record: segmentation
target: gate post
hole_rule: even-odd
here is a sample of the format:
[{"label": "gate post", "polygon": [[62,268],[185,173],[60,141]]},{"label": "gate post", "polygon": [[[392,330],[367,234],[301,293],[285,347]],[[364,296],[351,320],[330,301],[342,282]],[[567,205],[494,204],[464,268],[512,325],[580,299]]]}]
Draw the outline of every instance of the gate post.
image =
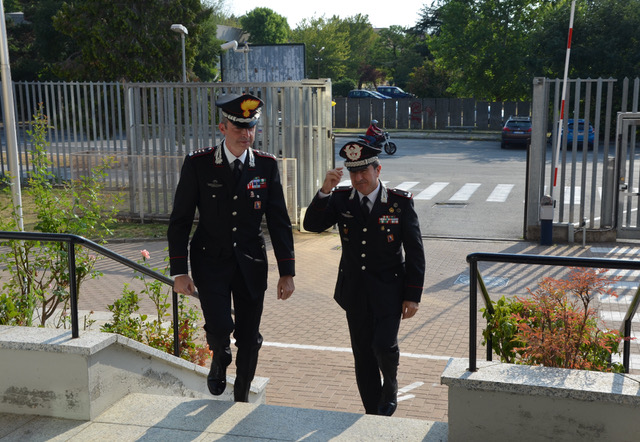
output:
[{"label": "gate post", "polygon": [[540,230],[539,209],[540,208],[544,177],[544,169],[546,150],[547,116],[547,108],[549,89],[544,77],[536,77],[533,81],[532,120],[532,133],[527,166],[525,205],[525,239],[530,240],[538,239],[540,236]]}]

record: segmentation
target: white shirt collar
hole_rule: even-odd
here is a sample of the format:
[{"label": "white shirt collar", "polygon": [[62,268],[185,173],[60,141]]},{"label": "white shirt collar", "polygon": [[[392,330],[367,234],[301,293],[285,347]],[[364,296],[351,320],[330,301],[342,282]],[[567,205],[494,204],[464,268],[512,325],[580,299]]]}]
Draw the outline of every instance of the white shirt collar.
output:
[{"label": "white shirt collar", "polygon": [[381,187],[380,181],[378,181],[378,186],[370,193],[371,194],[365,195],[358,191],[358,193],[360,200],[365,196],[369,199],[371,208],[377,198],[377,196],[380,190],[380,185]]},{"label": "white shirt collar", "polygon": [[224,152],[229,164],[231,165],[237,159],[238,159],[244,164],[247,154],[247,150],[244,151],[240,157],[237,157],[233,154],[230,151],[226,146],[226,142],[223,142],[223,148]]}]

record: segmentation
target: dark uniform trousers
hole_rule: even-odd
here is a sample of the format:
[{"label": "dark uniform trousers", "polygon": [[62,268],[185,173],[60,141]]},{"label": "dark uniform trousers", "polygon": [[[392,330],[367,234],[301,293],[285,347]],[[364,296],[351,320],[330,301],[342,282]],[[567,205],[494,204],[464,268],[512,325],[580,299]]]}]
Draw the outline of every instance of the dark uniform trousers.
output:
[{"label": "dark uniform trousers", "polygon": [[[293,237],[275,156],[249,148],[239,181],[235,181],[221,145],[191,153],[185,159],[176,192],[168,232],[171,275],[187,274],[189,260],[194,283],[197,287],[205,321],[206,338],[213,355],[214,363],[226,368],[231,362],[230,337],[232,332],[237,346],[235,395],[237,400],[246,400],[251,382],[255,374],[259,350],[262,344],[262,337],[259,331],[268,272],[266,248],[261,226],[263,217],[266,219],[280,275],[294,275]],[[189,237],[196,209],[199,215],[198,225],[189,244]]]},{"label": "dark uniform trousers", "polygon": [[[361,211],[357,192],[351,187],[337,187],[329,197],[321,198],[317,194],[306,211],[303,223],[306,231],[321,232],[336,224],[341,237],[342,253],[334,297],[346,313],[354,358],[356,381],[367,414],[377,414],[382,403],[396,400],[399,351],[397,340],[403,301],[420,302],[424,279],[425,259],[418,219],[413,206],[413,201],[410,193],[381,186],[378,196],[369,215],[365,218]],[[382,372],[384,383],[379,379]]]}]

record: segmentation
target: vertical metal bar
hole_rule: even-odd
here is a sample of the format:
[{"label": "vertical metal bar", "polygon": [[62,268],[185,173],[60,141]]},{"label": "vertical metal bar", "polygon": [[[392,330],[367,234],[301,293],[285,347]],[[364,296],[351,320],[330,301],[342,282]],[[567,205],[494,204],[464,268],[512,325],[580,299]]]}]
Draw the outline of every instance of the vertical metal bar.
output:
[{"label": "vertical metal bar", "polygon": [[[598,161],[600,125],[602,98],[602,87],[603,81],[600,77],[597,82],[596,91],[596,100],[594,120],[594,142],[592,160],[592,169],[591,194],[589,217],[589,228],[595,228],[595,209],[597,204],[596,200],[597,190],[597,182],[599,159]],[[603,191],[601,200],[605,200],[606,180],[606,163],[603,162],[602,171],[603,169],[602,177],[599,183]],[[605,216],[603,212],[601,212],[599,227],[603,227]]]},{"label": "vertical metal bar", "polygon": [[[116,88],[117,111],[117,122],[118,128],[117,132],[120,140],[120,153],[126,153],[131,147],[127,144],[131,141],[125,137],[129,129],[126,125],[127,119],[127,115],[126,113],[128,100],[128,96],[125,95],[128,89],[119,83],[116,83],[112,86]],[[123,103],[124,101],[124,116],[123,113]],[[125,127],[123,128],[123,121]],[[125,146],[125,141],[127,142]]]},{"label": "vertical metal bar", "polygon": [[575,85],[574,105],[573,112],[574,116],[573,120],[573,142],[571,148],[570,186],[569,217],[569,223],[575,223],[575,213],[576,209],[575,198],[577,167],[577,154],[579,126],[581,97],[582,89],[582,83],[581,79],[577,79]]},{"label": "vertical metal bar", "polygon": [[75,244],[71,241],[67,241],[68,253],[69,279],[69,286],[70,304],[72,324],[72,338],[79,338],[79,327],[78,314],[77,293],[76,269],[75,256]]},{"label": "vertical metal bar", "polygon": [[477,260],[472,260],[469,262],[470,280],[470,296],[469,300],[470,304],[469,317],[469,366],[468,371],[473,372],[477,371],[476,351],[477,329],[477,296],[478,274]]},{"label": "vertical metal bar", "polygon": [[175,290],[172,290],[173,315],[173,320],[174,328],[173,326],[174,340],[174,354],[176,357],[180,357],[180,351],[179,328],[179,318],[178,299],[178,295]]},{"label": "vertical metal bar", "polygon": [[[630,191],[634,193],[634,198],[637,207],[637,196],[634,191],[637,187],[638,178],[636,178],[635,160],[636,156],[636,127],[634,126],[629,132],[630,139],[629,142],[629,168],[628,166],[629,174],[629,178],[627,183]],[[632,100],[632,112],[638,112],[638,95],[640,87],[640,79],[636,78],[634,81],[634,86]],[[636,213],[636,218],[634,226],[636,228],[640,227],[640,213]],[[636,211],[638,212],[636,206]]]},{"label": "vertical metal bar", "polygon": [[99,124],[98,118],[96,115],[96,105],[95,86],[93,82],[84,84],[84,92],[85,114],[87,116],[90,112],[91,118],[87,117],[85,135],[89,151],[92,152],[98,151],[98,143],[97,128]]},{"label": "vertical metal bar", "polygon": [[[610,220],[609,227],[615,226],[616,220],[614,213],[617,207],[618,189],[615,180],[615,163],[616,159],[614,153],[614,157],[610,159],[610,150],[611,122],[610,122],[612,107],[614,79],[608,79],[605,115],[604,119],[605,123],[603,143],[603,164],[605,165],[603,171],[603,181],[606,183],[613,183],[609,193],[603,194],[607,197],[603,197],[601,203],[601,213],[606,215],[608,220]],[[612,162],[614,167],[608,168]],[[602,220],[606,219],[602,215]],[[606,222],[603,226],[607,226]],[[607,208],[611,209],[609,212]]]},{"label": "vertical metal bar", "polygon": [[629,318],[624,321],[624,327],[625,333],[624,331],[623,353],[623,364],[625,373],[629,373],[630,369],[630,355],[631,349],[630,344],[630,340],[629,338],[631,334],[631,323],[632,317]]},{"label": "vertical metal bar", "polygon": [[[592,82],[588,80],[586,83],[585,97],[584,102],[584,131],[582,153],[581,170],[580,175],[581,179],[581,183],[579,195],[579,214],[578,223],[585,219],[585,208],[589,202],[591,206],[591,202],[586,200],[587,178],[587,168],[588,162],[587,157],[589,149],[589,142],[588,144],[590,122],[591,88]],[[590,197],[595,197],[595,194]]]}]

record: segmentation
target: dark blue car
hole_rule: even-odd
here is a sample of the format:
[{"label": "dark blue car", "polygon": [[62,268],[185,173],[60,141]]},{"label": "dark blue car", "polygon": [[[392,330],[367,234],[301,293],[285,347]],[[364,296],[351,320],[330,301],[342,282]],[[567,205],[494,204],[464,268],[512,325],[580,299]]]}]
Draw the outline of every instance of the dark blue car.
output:
[{"label": "dark blue car", "polygon": [[395,86],[378,86],[377,89],[378,92],[392,98],[411,98],[415,96],[404,91],[400,88]]}]

